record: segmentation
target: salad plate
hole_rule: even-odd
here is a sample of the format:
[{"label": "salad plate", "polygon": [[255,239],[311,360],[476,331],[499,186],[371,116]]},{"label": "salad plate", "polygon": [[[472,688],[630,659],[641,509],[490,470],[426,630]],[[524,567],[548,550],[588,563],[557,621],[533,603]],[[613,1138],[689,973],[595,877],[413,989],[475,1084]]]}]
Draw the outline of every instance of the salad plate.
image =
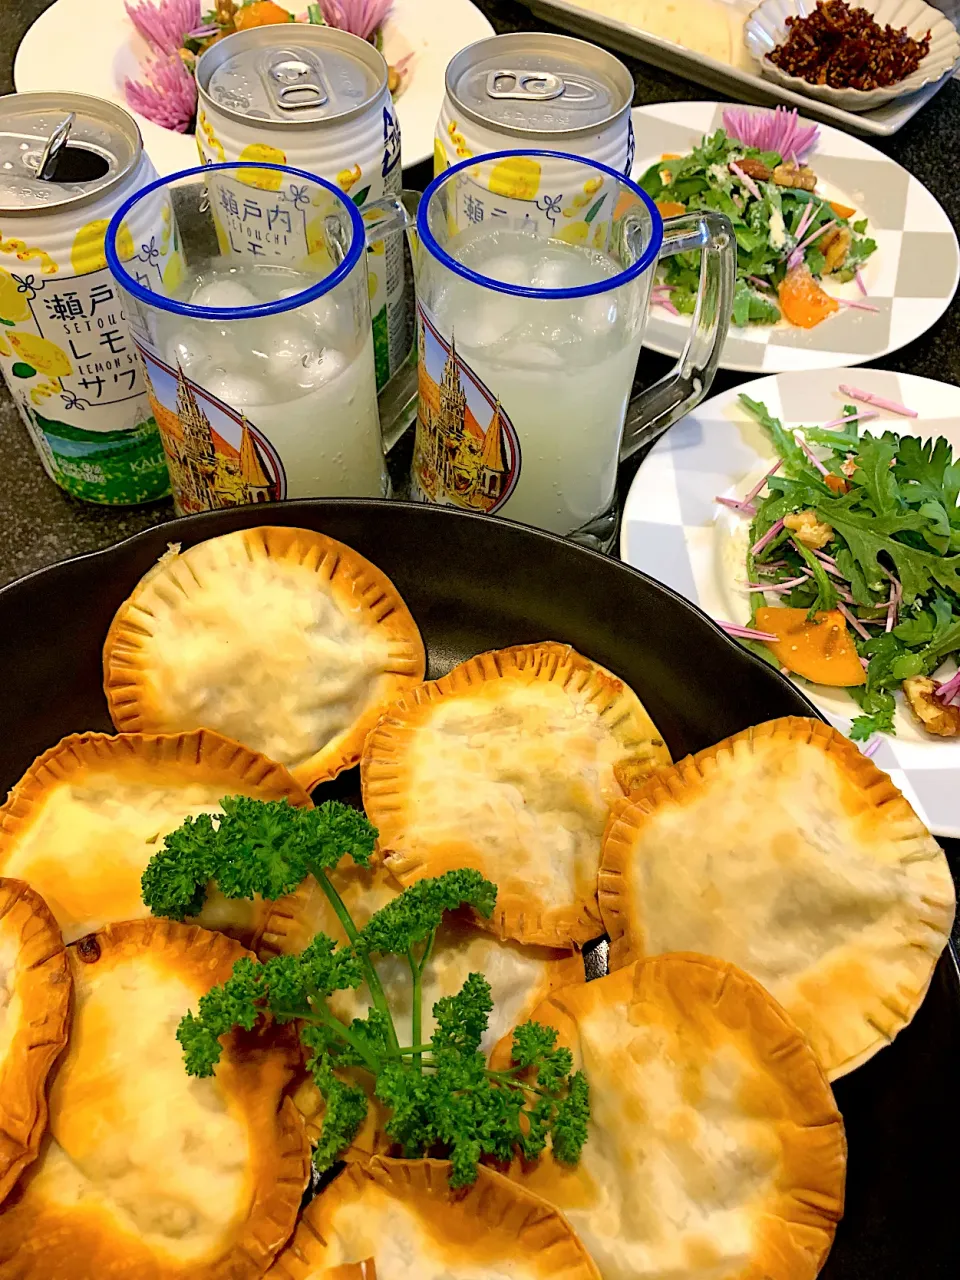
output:
[{"label": "salad plate", "polygon": [[[89,94],[110,100],[130,111],[123,88],[126,78],[136,79],[149,50],[127,15],[123,0],[97,0],[95,23],[87,0],[58,0],[29,28],[17,52],[13,75],[17,91],[62,90]],[[383,28],[384,57],[393,64],[411,55],[408,74],[396,104],[402,137],[403,167],[410,167],[433,156],[433,135],[444,91],[444,75],[448,61],[464,45],[494,34],[488,19],[468,0],[396,0]],[[161,177],[197,165],[195,136],[168,130],[132,112],[141,131],[145,148]]]},{"label": "salad plate", "polygon": [[[878,436],[888,430],[903,436],[944,437],[955,450],[960,449],[960,388],[910,375],[874,370],[825,370],[817,372],[789,372],[753,381],[709,399],[662,438],[639,469],[625,505],[621,536],[622,559],[675,589],[715,619],[745,626],[751,619],[751,593],[746,590],[746,552],[750,544],[751,520],[716,499],[741,500],[778,460],[769,435],[738,398],[744,393],[789,428],[821,426],[837,420],[851,397],[838,389],[843,383],[917,411],[914,419],[876,408],[877,416],[864,423],[863,430]],[[897,692],[892,734],[884,732],[868,739],[875,763],[889,774],[933,832],[945,837],[960,837],[960,789],[956,784],[960,762],[960,737],[936,737],[925,732]],[[844,733],[861,712],[845,688],[832,688],[796,679],[818,710]],[[950,658],[938,673],[940,679],[949,678],[956,666]]]},{"label": "salad plate", "polygon": [[[928,190],[904,169],[863,141],[822,124],[817,139],[801,161],[815,171],[819,196],[851,211],[850,222],[876,243],[876,249],[860,265],[860,279],[839,283],[831,276],[827,291],[841,302],[839,310],[811,328],[799,328],[785,321],[732,326],[719,362],[722,368],[757,374],[851,366],[875,359],[917,339],[939,319],[951,301],[960,279],[960,250],[949,217]],[[637,144],[633,175],[637,181],[664,156],[686,156],[707,137],[723,127],[724,103],[680,102],[635,108],[632,114]],[[683,348],[689,320],[656,304],[651,307],[644,339],[646,347],[676,357]],[[762,114],[762,109],[744,108],[752,113]]]}]

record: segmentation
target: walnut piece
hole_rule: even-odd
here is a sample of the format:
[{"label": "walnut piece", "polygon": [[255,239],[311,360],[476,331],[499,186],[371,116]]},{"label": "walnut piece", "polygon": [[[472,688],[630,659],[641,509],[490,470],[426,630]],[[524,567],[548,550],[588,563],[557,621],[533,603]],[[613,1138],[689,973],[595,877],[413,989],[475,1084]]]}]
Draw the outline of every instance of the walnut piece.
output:
[{"label": "walnut piece", "polygon": [[772,170],[765,164],[761,161],[754,158],[743,158],[736,162],[738,168],[750,178],[756,181],[765,181],[770,179],[772,175]]},{"label": "walnut piece", "polygon": [[847,257],[852,239],[852,235],[850,229],[844,225],[831,228],[820,237],[817,246],[824,255],[825,259],[824,273],[834,272],[842,267]]},{"label": "walnut piece", "polygon": [[834,530],[829,524],[819,521],[814,511],[809,509],[800,512],[784,516],[784,526],[795,533],[797,540],[807,547],[813,550],[823,549],[834,537]]},{"label": "walnut piece", "polygon": [[817,182],[817,177],[814,171],[804,164],[798,167],[791,162],[779,165],[773,171],[772,177],[775,184],[782,187],[795,188],[811,192],[815,190]]},{"label": "walnut piece", "polygon": [[943,705],[935,698],[934,693],[938,686],[932,678],[918,676],[903,681],[902,687],[908,705],[916,718],[927,732],[939,736],[950,737],[960,735],[960,707],[951,704]]}]

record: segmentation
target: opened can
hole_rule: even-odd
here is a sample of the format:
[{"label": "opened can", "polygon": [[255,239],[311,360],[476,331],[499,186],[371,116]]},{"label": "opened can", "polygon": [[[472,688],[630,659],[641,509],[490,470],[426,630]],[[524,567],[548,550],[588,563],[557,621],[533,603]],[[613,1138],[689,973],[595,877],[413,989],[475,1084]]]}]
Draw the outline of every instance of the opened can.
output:
[{"label": "opened can", "polygon": [[[485,38],[461,50],[448,64],[445,80],[446,91],[435,135],[434,162],[435,177],[461,160],[503,150],[551,150],[597,161],[629,177],[634,157],[634,139],[630,111],[635,85],[626,67],[613,55],[588,42],[542,32],[519,32]],[[602,196],[575,181],[582,170],[572,163],[567,181],[551,167],[551,187],[541,189],[541,166],[530,156],[504,159],[483,176],[465,174],[458,184],[457,219],[460,226],[505,217],[515,226],[529,225],[531,217],[551,229],[554,237],[579,245],[599,236],[598,218],[605,223],[613,215]]]},{"label": "opened can", "polygon": [[[16,94],[0,98],[0,369],[50,478],[73,496],[93,503],[127,505],[152,501],[170,492],[166,463],[122,305],[104,256],[104,237],[111,215],[127,197],[157,177],[132,116],[111,103],[84,95],[54,92]],[[122,251],[131,270],[145,281],[169,279],[180,267],[169,206],[160,199],[145,203],[136,224],[125,228]]]},{"label": "opened can", "polygon": [[[199,99],[197,138],[202,163],[245,161],[290,165],[335,183],[359,208],[401,190],[400,134],[388,86],[388,66],[372,44],[330,26],[280,25],[240,31],[213,44],[198,60],[196,71]],[[295,194],[270,190],[271,172],[252,168],[243,180],[218,176],[211,184],[222,251],[257,257],[302,261],[306,253],[322,250],[325,209],[300,210],[288,207]],[[403,239],[396,234],[368,249],[368,269],[378,390],[400,367],[412,348],[412,290],[405,290]]]}]

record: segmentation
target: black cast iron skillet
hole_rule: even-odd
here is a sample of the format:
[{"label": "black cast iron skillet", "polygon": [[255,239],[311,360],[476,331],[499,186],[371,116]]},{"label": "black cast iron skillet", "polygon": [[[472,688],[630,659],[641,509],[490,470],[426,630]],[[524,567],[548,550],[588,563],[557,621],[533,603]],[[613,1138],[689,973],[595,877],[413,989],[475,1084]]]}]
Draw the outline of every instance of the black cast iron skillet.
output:
[{"label": "black cast iron skillet", "polygon": [[[563,641],[617,673],[636,690],[677,758],[753,724],[778,716],[818,714],[792,684],[724,636],[697,608],[643,574],[563,540],[504,521],[414,504],[352,500],[320,500],[227,510],[186,518],[147,531],[116,547],[40,571],[0,591],[0,667],[7,681],[0,749],[0,786],[7,790],[40,752],[73,731],[111,729],[101,686],[101,646],[116,608],[171,541],[190,544],[243,527],[266,523],[319,529],[368,557],[394,580],[423,631],[431,678],[485,649],[548,639]],[[826,1280],[956,1280],[960,1273],[960,1234],[951,1169],[960,1146],[960,984],[953,953],[946,952],[936,971],[928,997],[913,1023],[886,1049],[835,1087],[846,1124],[850,1149],[846,1215],[822,1275]],[[356,770],[322,791],[356,797]]]}]

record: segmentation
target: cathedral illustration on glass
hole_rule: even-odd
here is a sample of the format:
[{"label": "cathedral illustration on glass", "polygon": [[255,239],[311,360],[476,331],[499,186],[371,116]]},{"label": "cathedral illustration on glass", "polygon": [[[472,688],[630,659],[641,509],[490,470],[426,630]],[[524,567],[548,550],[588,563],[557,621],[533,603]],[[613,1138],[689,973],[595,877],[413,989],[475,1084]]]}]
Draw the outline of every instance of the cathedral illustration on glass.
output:
[{"label": "cathedral illustration on glass", "polygon": [[[414,465],[416,480],[424,499],[489,513],[501,506],[513,489],[519,469],[519,450],[515,431],[501,405],[471,372],[456,351],[455,334],[448,346],[421,312],[418,320],[419,362],[419,402]],[[439,372],[438,361],[443,360],[440,380],[431,372],[431,365]]]},{"label": "cathedral illustration on glass", "polygon": [[[261,436],[241,412],[238,418],[223,406],[218,416],[239,425],[239,441],[235,445],[213,426],[194,386],[179,367],[173,370],[148,357],[143,363],[147,391],[161,437],[171,479],[171,487],[181,511],[189,512],[273,501],[284,497],[284,479]],[[166,407],[155,384],[158,369],[176,379],[176,408]]]}]

